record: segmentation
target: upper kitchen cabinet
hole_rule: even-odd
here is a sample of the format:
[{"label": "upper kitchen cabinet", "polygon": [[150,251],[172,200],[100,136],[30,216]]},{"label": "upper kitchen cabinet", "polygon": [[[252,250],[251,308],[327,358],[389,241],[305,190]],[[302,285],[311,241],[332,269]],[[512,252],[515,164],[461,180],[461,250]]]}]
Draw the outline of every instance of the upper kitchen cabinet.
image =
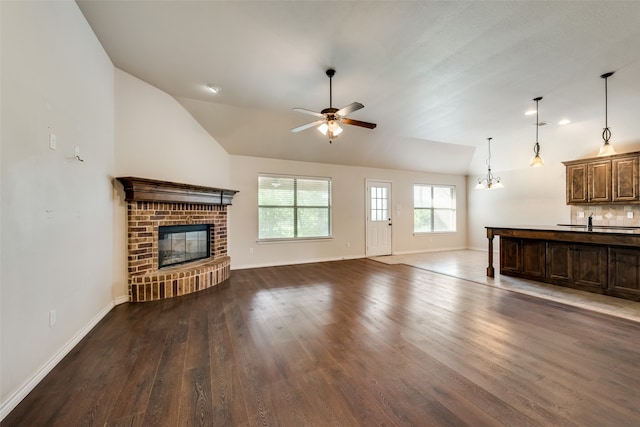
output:
[{"label": "upper kitchen cabinet", "polygon": [[601,157],[564,162],[566,169],[566,196],[567,204],[635,203],[640,202],[639,194],[639,164],[640,152],[636,152],[610,156],[605,158]]},{"label": "upper kitchen cabinet", "polygon": [[612,202],[620,202],[639,201],[639,196],[638,192],[639,188],[639,175],[638,171],[639,165],[639,155],[634,155],[619,157],[611,159],[612,167]]}]

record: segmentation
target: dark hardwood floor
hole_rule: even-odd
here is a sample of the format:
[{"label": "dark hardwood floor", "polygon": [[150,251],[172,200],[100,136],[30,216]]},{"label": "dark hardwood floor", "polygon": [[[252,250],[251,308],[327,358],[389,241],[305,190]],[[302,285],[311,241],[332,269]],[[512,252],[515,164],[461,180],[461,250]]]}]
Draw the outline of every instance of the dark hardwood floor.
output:
[{"label": "dark hardwood floor", "polygon": [[212,289],[171,300],[116,306],[3,422],[1,426],[378,426],[640,426],[640,324],[403,265],[387,265],[366,259],[345,261],[233,271],[231,279]]}]

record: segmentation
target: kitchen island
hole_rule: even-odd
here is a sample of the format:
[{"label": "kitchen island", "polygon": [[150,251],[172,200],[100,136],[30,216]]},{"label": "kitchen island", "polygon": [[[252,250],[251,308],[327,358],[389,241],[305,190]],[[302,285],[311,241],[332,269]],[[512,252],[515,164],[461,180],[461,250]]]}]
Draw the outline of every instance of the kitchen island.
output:
[{"label": "kitchen island", "polygon": [[640,227],[618,227],[596,226],[590,229],[584,225],[568,225],[539,226],[486,227],[488,242],[488,259],[487,276],[494,277],[495,271],[493,265],[493,241],[495,236],[500,236],[500,274],[528,279],[633,300],[640,301]]}]

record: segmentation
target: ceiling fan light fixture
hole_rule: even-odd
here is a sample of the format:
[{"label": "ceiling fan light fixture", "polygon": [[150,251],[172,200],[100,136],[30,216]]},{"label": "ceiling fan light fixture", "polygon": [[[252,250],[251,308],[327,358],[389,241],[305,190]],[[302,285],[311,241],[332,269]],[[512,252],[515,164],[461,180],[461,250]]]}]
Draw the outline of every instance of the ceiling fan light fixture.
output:
[{"label": "ceiling fan light fixture", "polygon": [[323,135],[327,135],[327,131],[329,130],[329,127],[326,122],[324,123],[323,123],[317,128]]},{"label": "ceiling fan light fixture", "polygon": [[301,108],[294,108],[294,110],[303,113],[313,115],[321,119],[292,129],[291,132],[299,132],[317,126],[317,129],[324,135],[329,137],[329,142],[340,134],[344,131],[340,125],[342,123],[349,125],[372,129],[376,128],[377,124],[347,118],[346,116],[353,112],[364,108],[364,105],[358,102],[354,102],[340,109],[334,108],[332,102],[332,79],[335,74],[335,69],[329,69],[325,72],[329,78],[329,107],[324,109],[320,112],[313,111]]},{"label": "ceiling fan light fixture", "polygon": [[330,130],[335,134],[340,132],[342,131],[337,120],[329,120],[327,124],[329,129]]}]

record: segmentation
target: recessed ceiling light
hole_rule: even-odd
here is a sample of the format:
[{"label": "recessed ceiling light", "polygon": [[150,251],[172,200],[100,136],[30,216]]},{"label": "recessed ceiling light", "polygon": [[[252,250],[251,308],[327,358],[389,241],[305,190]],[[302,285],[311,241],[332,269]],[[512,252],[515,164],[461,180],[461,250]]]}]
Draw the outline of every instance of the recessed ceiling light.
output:
[{"label": "recessed ceiling light", "polygon": [[565,125],[570,123],[572,122],[568,119],[563,119],[558,122],[559,125]]},{"label": "recessed ceiling light", "polygon": [[207,86],[208,90],[215,94],[217,94],[221,92],[221,87],[217,86],[213,84],[207,84]]}]

